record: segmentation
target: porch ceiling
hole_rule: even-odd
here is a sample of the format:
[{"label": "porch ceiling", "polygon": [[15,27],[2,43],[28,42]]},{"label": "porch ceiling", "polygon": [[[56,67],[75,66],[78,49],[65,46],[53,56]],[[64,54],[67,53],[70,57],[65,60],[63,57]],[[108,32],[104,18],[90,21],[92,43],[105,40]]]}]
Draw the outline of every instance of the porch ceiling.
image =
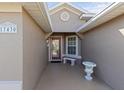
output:
[{"label": "porch ceiling", "polygon": [[32,17],[39,25],[45,32],[52,32],[50,21],[50,17],[49,17],[46,4],[42,2],[34,2],[26,3],[27,2],[23,3],[22,4],[24,8]]}]

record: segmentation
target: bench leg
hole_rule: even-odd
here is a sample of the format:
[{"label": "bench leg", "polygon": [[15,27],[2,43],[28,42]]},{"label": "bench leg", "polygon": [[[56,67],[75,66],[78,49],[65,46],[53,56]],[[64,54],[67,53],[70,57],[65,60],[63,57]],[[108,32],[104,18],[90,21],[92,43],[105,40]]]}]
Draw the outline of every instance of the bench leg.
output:
[{"label": "bench leg", "polygon": [[66,59],[64,59],[63,62],[64,65],[66,63]]},{"label": "bench leg", "polygon": [[74,66],[75,64],[75,60],[72,60],[71,62],[71,66]]}]

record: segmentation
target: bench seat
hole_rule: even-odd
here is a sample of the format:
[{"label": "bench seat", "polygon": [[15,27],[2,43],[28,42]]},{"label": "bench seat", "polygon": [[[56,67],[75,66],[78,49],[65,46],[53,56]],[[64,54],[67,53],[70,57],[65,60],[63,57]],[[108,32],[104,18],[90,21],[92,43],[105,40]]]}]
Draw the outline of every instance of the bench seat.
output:
[{"label": "bench seat", "polygon": [[74,66],[76,61],[76,60],[81,59],[81,56],[75,57],[77,56],[69,56],[71,55],[67,56],[69,55],[64,55],[63,57],[63,61],[64,65],[67,61],[68,60],[72,61],[71,62],[71,66]]}]

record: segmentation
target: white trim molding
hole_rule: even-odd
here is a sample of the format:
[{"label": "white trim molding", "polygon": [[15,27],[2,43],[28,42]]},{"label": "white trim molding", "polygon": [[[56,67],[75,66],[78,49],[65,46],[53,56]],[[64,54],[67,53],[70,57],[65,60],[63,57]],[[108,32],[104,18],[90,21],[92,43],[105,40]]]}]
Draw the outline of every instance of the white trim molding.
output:
[{"label": "white trim molding", "polygon": [[120,29],[119,28],[120,33],[124,36],[124,28]]},{"label": "white trim molding", "polygon": [[64,9],[69,11],[79,16],[80,16],[81,13],[77,12],[76,12],[73,10],[67,7],[63,6],[64,7],[61,7],[55,10],[50,10],[50,15],[52,15],[58,12],[59,11],[63,10]]},{"label": "white trim molding", "polygon": [[108,21],[124,13],[123,9],[124,10],[123,4],[124,5],[122,2],[115,2],[113,3],[107,7],[102,11],[93,17],[86,23],[77,29],[76,32],[85,32],[90,30]]},{"label": "white trim molding", "polygon": [[0,81],[0,90],[22,90],[22,81]]},{"label": "white trim molding", "polygon": [[82,14],[83,13],[88,13],[90,12],[84,9],[80,9],[72,4],[70,3],[66,3],[68,2],[64,3],[60,3],[53,7],[49,9],[50,15],[54,14],[62,9],[65,9],[63,8],[67,9],[72,12],[78,15]]}]

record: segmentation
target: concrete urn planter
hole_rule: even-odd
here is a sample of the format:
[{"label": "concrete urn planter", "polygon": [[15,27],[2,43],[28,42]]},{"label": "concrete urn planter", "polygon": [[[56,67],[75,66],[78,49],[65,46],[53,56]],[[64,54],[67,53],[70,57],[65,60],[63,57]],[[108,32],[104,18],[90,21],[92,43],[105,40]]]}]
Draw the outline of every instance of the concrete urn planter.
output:
[{"label": "concrete urn planter", "polygon": [[96,64],[92,62],[86,61],[85,61],[81,63],[85,66],[85,70],[84,70],[86,74],[85,77],[86,80],[92,80],[94,78],[90,75],[93,73],[93,68],[96,67]]}]

